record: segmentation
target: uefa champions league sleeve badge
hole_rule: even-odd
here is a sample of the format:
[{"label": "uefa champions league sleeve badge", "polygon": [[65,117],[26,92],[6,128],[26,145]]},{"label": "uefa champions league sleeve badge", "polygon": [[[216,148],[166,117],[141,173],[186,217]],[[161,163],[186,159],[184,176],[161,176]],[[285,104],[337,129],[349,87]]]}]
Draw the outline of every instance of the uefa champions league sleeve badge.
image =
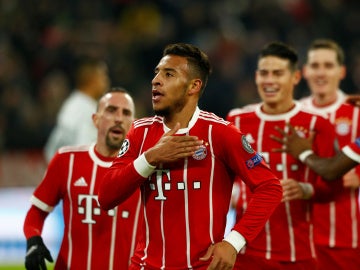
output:
[{"label": "uefa champions league sleeve badge", "polygon": [[117,157],[121,157],[122,156],[128,151],[130,144],[129,140],[127,139],[124,140],[119,152]]}]

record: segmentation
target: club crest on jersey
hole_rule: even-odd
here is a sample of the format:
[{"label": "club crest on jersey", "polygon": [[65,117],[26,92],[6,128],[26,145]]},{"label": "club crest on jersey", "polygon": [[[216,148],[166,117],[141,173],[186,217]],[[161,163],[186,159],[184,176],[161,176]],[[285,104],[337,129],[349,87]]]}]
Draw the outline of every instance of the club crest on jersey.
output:
[{"label": "club crest on jersey", "polygon": [[350,133],[351,131],[351,119],[350,119],[343,117],[335,120],[335,125],[336,133],[340,135],[344,136]]},{"label": "club crest on jersey", "polygon": [[245,151],[251,154],[255,152],[254,151],[253,149],[247,140],[245,135],[243,135],[241,139],[242,141],[242,145]]},{"label": "club crest on jersey", "polygon": [[262,162],[262,157],[259,153],[255,153],[257,154],[246,161],[246,165],[248,169],[252,169],[253,168]]},{"label": "club crest on jersey", "polygon": [[206,146],[202,145],[201,145],[199,149],[195,151],[195,152],[192,157],[197,160],[201,160],[205,158],[207,155],[207,151]]},{"label": "club crest on jersey", "polygon": [[130,145],[130,143],[128,139],[125,139],[122,144],[122,145],[118,154],[118,157],[120,157],[124,155],[128,150]]}]

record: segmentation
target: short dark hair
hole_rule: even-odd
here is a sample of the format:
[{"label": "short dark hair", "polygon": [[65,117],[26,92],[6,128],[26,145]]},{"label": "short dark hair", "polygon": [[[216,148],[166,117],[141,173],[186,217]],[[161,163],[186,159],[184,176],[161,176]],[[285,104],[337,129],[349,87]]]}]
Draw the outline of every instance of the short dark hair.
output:
[{"label": "short dark hair", "polygon": [[75,82],[77,87],[79,87],[83,85],[88,83],[88,81],[92,78],[95,71],[100,67],[106,67],[107,69],[107,65],[105,61],[101,59],[85,56],[83,57],[82,57],[78,60],[75,72]]},{"label": "short dark hair", "polygon": [[284,59],[289,61],[289,68],[293,71],[297,70],[298,68],[298,55],[295,49],[289,45],[282,42],[276,41],[277,42],[272,42],[264,46],[259,55],[259,60],[264,57],[269,56],[274,56],[279,58]]},{"label": "short dark hair", "polygon": [[308,49],[308,52],[313,50],[320,49],[327,49],[335,51],[339,65],[344,65],[345,63],[345,55],[343,50],[340,45],[333,40],[329,39],[315,39],[310,45]]},{"label": "short dark hair", "polygon": [[208,81],[208,78],[211,73],[211,66],[207,55],[203,52],[197,47],[193,45],[184,43],[177,43],[175,44],[170,44],[166,46],[163,52],[163,56],[168,55],[175,55],[185,57],[189,63],[190,69],[195,76],[199,76],[203,83],[201,90],[202,93]]}]

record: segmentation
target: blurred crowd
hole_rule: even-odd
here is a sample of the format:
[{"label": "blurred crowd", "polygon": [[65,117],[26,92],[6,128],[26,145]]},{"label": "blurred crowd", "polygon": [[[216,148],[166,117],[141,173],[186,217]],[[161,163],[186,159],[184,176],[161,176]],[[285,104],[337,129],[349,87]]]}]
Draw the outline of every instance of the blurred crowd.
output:
[{"label": "blurred crowd", "polygon": [[[231,108],[259,101],[254,81],[257,54],[268,41],[279,40],[289,43],[297,49],[303,63],[307,47],[314,38],[332,38],[344,48],[346,55],[347,76],[341,85],[345,93],[358,93],[360,85],[360,2],[356,0],[226,0],[219,1],[203,0],[152,0],[147,1],[125,0],[71,0],[32,0],[28,1],[14,0],[0,0],[0,152],[15,149],[39,149],[43,147],[55,122],[60,105],[73,89],[75,63],[80,56],[87,55],[104,59],[109,65],[112,86],[124,86],[136,100],[137,117],[151,115],[151,81],[155,67],[165,44],[176,42],[194,43],[208,53],[213,67],[213,73],[201,101],[200,107],[224,117]],[[302,82],[297,89],[297,98],[308,94],[306,85]]]}]

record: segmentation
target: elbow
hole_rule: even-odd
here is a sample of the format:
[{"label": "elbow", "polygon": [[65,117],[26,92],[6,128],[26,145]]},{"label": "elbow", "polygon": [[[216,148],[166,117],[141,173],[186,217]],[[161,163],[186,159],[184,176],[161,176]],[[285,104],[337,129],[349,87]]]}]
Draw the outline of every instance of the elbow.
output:
[{"label": "elbow", "polygon": [[99,203],[100,207],[102,210],[106,210],[106,211],[111,209],[110,204],[106,199],[107,198],[103,198],[105,197],[100,194],[102,193],[99,193],[98,198]]},{"label": "elbow", "polygon": [[117,205],[113,205],[113,204],[109,198],[106,194],[100,191],[98,194],[98,202],[100,206],[101,209],[106,211],[114,208]]}]

